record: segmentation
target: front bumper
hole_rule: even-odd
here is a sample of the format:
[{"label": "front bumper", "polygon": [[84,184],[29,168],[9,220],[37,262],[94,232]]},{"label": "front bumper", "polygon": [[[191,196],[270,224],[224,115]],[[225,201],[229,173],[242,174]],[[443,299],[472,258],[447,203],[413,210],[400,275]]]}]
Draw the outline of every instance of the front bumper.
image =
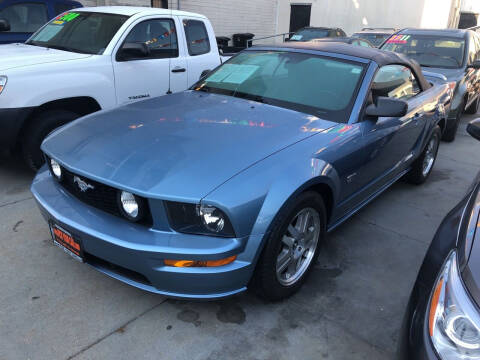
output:
[{"label": "front bumper", "polygon": [[0,151],[9,150],[14,147],[17,142],[20,131],[25,121],[30,114],[33,110],[33,108],[13,108],[11,109],[0,109]]},{"label": "front bumper", "polygon": [[[48,222],[57,224],[69,232],[82,243],[86,263],[108,275],[133,286],[152,292],[172,297],[198,299],[205,299],[226,297],[245,290],[253,272],[252,263],[243,252],[247,241],[261,241],[261,236],[230,239],[182,234],[171,231],[162,231],[132,223],[94,208],[81,202],[70,194],[55,181],[45,167],[37,175],[33,182],[31,190],[43,215]],[[225,266],[204,268],[183,268],[164,266],[164,259],[177,259],[210,260],[226,258],[233,255],[238,255],[237,260]]]}]

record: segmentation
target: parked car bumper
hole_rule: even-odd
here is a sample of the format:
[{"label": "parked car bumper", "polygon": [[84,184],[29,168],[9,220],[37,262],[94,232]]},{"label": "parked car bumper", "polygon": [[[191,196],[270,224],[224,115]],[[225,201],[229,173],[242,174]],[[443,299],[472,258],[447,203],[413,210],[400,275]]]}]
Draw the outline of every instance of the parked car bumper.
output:
[{"label": "parked car bumper", "polygon": [[160,231],[136,224],[109,214],[85,204],[70,194],[58,184],[44,167],[37,175],[33,182],[31,190],[43,215],[49,224],[55,224],[71,233],[74,238],[80,240],[85,256],[85,262],[102,272],[114,278],[141,289],[171,297],[199,299],[219,298],[229,296],[245,290],[253,271],[252,262],[238,259],[227,265],[216,267],[173,267],[165,265],[164,259],[209,260],[221,259],[242,253],[247,241],[258,241],[262,239],[242,238],[230,239],[180,234],[172,231]]},{"label": "parked car bumper", "polygon": [[0,109],[0,151],[9,150],[16,144],[20,131],[24,122],[32,111],[32,108],[12,108],[10,109]]}]

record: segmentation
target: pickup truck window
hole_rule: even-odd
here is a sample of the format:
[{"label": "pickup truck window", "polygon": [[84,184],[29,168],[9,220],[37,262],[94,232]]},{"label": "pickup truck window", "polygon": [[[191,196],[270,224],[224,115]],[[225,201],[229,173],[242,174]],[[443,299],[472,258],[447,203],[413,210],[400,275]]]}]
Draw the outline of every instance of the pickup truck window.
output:
[{"label": "pickup truck window", "polygon": [[127,16],[112,14],[108,14],[89,12],[73,11],[61,15],[55,18],[32,37],[27,43],[31,45],[74,52],[90,54],[102,54],[118,30],[128,18]]},{"label": "pickup truck window", "polygon": [[178,44],[175,25],[172,19],[155,19],[153,20],[147,20],[136,25],[125,39],[125,43],[145,43],[149,49],[149,55],[143,59],[153,59],[178,57]]},{"label": "pickup truck window", "polygon": [[363,77],[364,65],[360,63],[309,54],[275,51],[246,51],[234,57],[196,85],[193,90],[215,93],[247,99],[299,111],[325,119],[338,122],[347,122],[359,86]]},{"label": "pickup truck window", "polygon": [[0,18],[8,20],[11,27],[10,32],[27,33],[32,33],[36,31],[48,21],[48,15],[46,5],[42,3],[17,3],[0,10]]},{"label": "pickup truck window", "polygon": [[207,31],[205,25],[202,21],[194,20],[184,20],[183,23],[186,35],[188,47],[189,55],[194,56],[205,54],[210,52],[210,43]]}]

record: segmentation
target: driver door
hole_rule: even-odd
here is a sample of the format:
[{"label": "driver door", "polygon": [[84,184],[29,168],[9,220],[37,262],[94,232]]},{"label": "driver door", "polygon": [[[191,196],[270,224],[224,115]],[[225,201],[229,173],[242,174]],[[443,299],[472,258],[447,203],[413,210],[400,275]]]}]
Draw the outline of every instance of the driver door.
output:
[{"label": "driver door", "polygon": [[417,80],[412,72],[408,67],[401,65],[386,65],[379,69],[373,81],[371,93],[371,101],[375,101],[376,97],[381,96],[400,99],[408,102],[408,113],[402,118],[393,117],[365,118],[363,122],[363,129],[365,156],[365,163],[361,177],[361,182],[364,187],[364,196],[369,196],[373,194],[391,181],[395,180],[410,164],[414,158],[416,149],[426,124],[426,119],[429,115]]},{"label": "driver door", "polygon": [[[123,104],[164,95],[179,89],[185,89],[187,85],[186,60],[181,55],[179,50],[177,32],[179,26],[177,17],[164,17],[160,18],[153,18],[139,22],[133,26],[117,51],[113,62],[117,103]],[[125,58],[121,54],[122,46],[127,43],[145,44],[150,52],[146,55]],[[175,70],[175,84],[171,83],[172,70]],[[182,68],[183,72],[177,74],[176,68]]]}]

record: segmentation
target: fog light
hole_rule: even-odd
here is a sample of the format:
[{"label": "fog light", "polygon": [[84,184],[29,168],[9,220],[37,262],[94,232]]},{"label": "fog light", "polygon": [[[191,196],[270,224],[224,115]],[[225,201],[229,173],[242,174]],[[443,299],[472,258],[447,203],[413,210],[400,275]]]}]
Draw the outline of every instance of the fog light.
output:
[{"label": "fog light", "polygon": [[56,160],[52,159],[50,159],[50,162],[51,170],[54,176],[59,180],[61,179],[62,175],[62,169],[60,165]]},{"label": "fog light", "polygon": [[141,211],[139,202],[138,202],[136,196],[131,193],[125,191],[121,191],[120,196],[120,200],[121,208],[125,216],[130,220],[135,221],[139,219],[141,215]]},{"label": "fog light", "polygon": [[169,266],[178,267],[217,267],[226,265],[231,263],[236,260],[236,255],[230,257],[218,260],[209,260],[205,261],[195,260],[164,260],[165,265]]}]

